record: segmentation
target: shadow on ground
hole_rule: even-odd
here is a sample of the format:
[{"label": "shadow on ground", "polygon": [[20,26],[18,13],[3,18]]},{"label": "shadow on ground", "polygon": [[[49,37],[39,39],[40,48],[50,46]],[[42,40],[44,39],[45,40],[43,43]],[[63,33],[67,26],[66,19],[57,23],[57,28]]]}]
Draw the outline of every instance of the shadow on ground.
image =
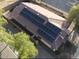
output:
[{"label": "shadow on ground", "polygon": [[56,57],[60,59],[65,59],[63,58],[68,59],[73,59],[73,58],[75,54],[78,55],[79,55],[79,53],[76,52],[79,50],[79,45],[78,47],[79,43],[79,39],[76,37],[79,37],[79,33],[75,31],[74,31],[71,39],[73,40],[71,42],[67,41],[66,44],[61,47],[60,51],[61,53],[56,56]]},{"label": "shadow on ground", "polygon": [[76,52],[77,48],[77,46],[75,46],[75,45],[70,43],[70,42],[67,41],[65,45],[62,47],[60,51],[62,52],[58,55],[56,57],[60,59],[65,59],[63,58],[68,59],[72,59],[72,58]]},{"label": "shadow on ground", "polygon": [[21,32],[18,28],[14,26],[10,23],[8,21],[8,23],[3,25],[4,29],[5,28],[7,32],[11,32],[13,34],[17,34],[15,33]]}]

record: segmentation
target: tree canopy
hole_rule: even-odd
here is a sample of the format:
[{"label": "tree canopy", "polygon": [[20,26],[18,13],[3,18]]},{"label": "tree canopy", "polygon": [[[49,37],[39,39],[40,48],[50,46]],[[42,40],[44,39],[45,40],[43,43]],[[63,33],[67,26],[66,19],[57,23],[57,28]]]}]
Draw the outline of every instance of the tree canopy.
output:
[{"label": "tree canopy", "polygon": [[19,33],[18,33],[14,35],[15,37],[15,49],[20,52],[19,55],[21,59],[27,58],[31,58],[37,55],[38,52],[34,45],[30,40],[30,38],[27,34],[26,36],[26,33],[21,32]]},{"label": "tree canopy", "polygon": [[15,51],[17,51],[19,55],[19,58],[22,59],[27,58],[31,58],[35,57],[38,53],[38,52],[35,46],[34,47],[34,43],[30,40],[30,36],[23,32],[20,32],[13,35],[13,34],[7,32],[5,28],[1,26],[6,23],[6,21],[2,15],[3,12],[0,8],[0,42],[4,42],[10,46],[10,47],[15,48]]},{"label": "tree canopy", "polygon": [[7,22],[3,16],[2,15],[4,11],[2,10],[4,9],[0,9],[0,25],[4,25],[6,22],[7,24]]},{"label": "tree canopy", "polygon": [[7,33],[3,27],[0,27],[0,42],[4,42],[10,46],[14,48],[16,48],[14,49],[18,52],[19,56],[20,59],[28,58],[32,58],[36,56],[38,53],[38,52],[35,46],[34,47],[34,43],[30,41],[30,36],[25,33],[21,32],[14,35],[12,35],[9,33]]},{"label": "tree canopy", "polygon": [[68,17],[68,22],[71,23],[73,21],[75,24],[75,29],[78,29],[79,27],[79,4],[74,5],[71,9],[70,9]]}]

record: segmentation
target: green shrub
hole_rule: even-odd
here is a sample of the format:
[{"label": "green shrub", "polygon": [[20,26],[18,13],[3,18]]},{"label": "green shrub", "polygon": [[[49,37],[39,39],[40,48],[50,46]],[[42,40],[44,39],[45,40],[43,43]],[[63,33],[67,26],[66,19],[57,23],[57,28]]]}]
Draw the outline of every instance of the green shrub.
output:
[{"label": "green shrub", "polygon": [[7,22],[3,16],[2,15],[4,11],[2,10],[4,9],[0,9],[0,25],[2,25],[6,23],[7,23]]},{"label": "green shrub", "polygon": [[23,59],[26,58],[31,58],[35,57],[38,53],[37,49],[35,48],[34,43],[33,44],[30,40],[30,37],[26,34],[22,32],[15,34],[15,48],[18,52],[19,50],[19,58]]},{"label": "green shrub", "polygon": [[78,4],[76,5],[75,5],[71,8],[69,12],[68,19],[67,18],[68,22],[70,22],[71,24],[72,20],[75,24],[75,29],[77,30],[79,26],[79,4]]},{"label": "green shrub", "polygon": [[13,36],[12,34],[6,32],[6,30],[2,27],[0,27],[0,42],[4,42],[9,45],[9,46],[14,48],[19,54],[19,57],[20,59],[29,58],[27,59],[35,57],[38,53],[38,52],[35,46],[33,45],[35,44],[30,41],[30,37],[26,34],[22,32],[18,33]]}]

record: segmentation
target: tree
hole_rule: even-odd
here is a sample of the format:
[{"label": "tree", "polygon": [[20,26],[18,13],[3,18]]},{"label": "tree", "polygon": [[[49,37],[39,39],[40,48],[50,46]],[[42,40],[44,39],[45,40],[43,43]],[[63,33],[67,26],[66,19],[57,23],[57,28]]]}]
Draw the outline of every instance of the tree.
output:
[{"label": "tree", "polygon": [[0,25],[0,42],[4,42],[10,46],[10,47],[15,48],[15,51],[17,51],[19,55],[19,58],[22,59],[27,58],[31,58],[35,57],[38,53],[37,49],[36,48],[32,42],[30,40],[30,36],[25,33],[21,32],[14,35],[14,36],[11,34],[6,32],[6,30],[2,27]]},{"label": "tree", "polygon": [[19,53],[19,58],[23,59],[26,58],[31,58],[35,57],[38,53],[37,49],[36,48],[32,42],[30,41],[30,37],[25,33],[22,32],[18,33],[14,35],[15,39],[15,48]]},{"label": "tree", "polygon": [[7,22],[3,16],[2,15],[4,11],[3,9],[0,9],[0,25],[4,25],[6,22],[7,24]]},{"label": "tree", "polygon": [[9,45],[12,46],[14,45],[14,40],[13,42],[14,39],[12,35],[6,32],[6,30],[4,28],[0,26],[0,42],[4,42]]},{"label": "tree", "polygon": [[14,44],[13,39],[14,39],[12,35],[11,34],[6,32],[6,29],[1,26],[6,23],[7,23],[7,22],[2,15],[4,11],[3,9],[0,9],[0,42],[5,42],[5,43],[10,45],[11,46]]},{"label": "tree", "polygon": [[74,5],[71,9],[70,9],[68,17],[68,22],[71,23],[73,21],[75,24],[75,28],[74,29],[78,30],[79,26],[79,4]]}]

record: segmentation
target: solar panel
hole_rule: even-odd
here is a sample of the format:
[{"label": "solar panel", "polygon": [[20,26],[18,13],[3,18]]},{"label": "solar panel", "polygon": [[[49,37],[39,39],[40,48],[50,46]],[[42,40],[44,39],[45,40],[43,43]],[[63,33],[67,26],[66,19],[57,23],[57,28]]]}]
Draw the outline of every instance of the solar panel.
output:
[{"label": "solar panel", "polygon": [[[52,30],[54,29],[51,30],[45,26],[43,24],[40,28],[44,30],[46,32],[51,36],[53,37],[53,40],[54,38],[55,40],[58,35],[58,32],[57,34],[55,30],[54,33]],[[54,28],[54,27],[53,26],[53,28]]]},{"label": "solar panel", "polygon": [[35,14],[24,8],[21,13],[21,17],[22,15],[25,19],[26,17],[26,20],[28,20],[34,24],[38,27],[39,27],[38,33],[45,38],[49,40],[53,40],[51,42],[57,38],[59,33],[60,33],[61,30],[52,24],[48,23],[46,24],[48,25],[43,25],[44,19],[41,18]]},{"label": "solar panel", "polygon": [[56,33],[60,33],[61,29],[60,29],[52,24],[48,22],[47,24],[46,22],[46,26],[52,30],[52,31]]},{"label": "solar panel", "polygon": [[[22,16],[28,16],[29,13],[30,17],[33,18],[37,18],[35,20],[41,23],[45,22],[44,21],[44,19],[43,19],[37,15],[28,10],[24,8],[22,11],[22,12],[24,15]],[[27,14],[27,13],[28,13],[28,14]]]},{"label": "solar panel", "polygon": [[46,40],[51,42],[51,43],[56,39],[54,39],[50,36],[44,31],[40,29],[39,28],[38,33],[46,39],[48,39]]},{"label": "solar panel", "polygon": [[77,3],[79,0],[44,0],[42,1],[48,4],[57,8],[65,12],[68,12],[74,3]]}]

